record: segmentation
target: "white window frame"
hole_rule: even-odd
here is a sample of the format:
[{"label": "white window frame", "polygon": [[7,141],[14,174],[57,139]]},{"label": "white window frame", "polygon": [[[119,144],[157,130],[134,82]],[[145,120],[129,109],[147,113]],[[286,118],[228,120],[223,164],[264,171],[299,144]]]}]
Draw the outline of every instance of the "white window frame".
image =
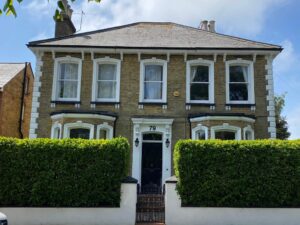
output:
[{"label": "white window frame", "polygon": [[197,125],[197,126],[192,129],[192,139],[194,140],[198,140],[196,135],[198,131],[204,131],[205,135],[205,140],[209,139],[208,138],[208,127],[204,126],[200,124]]},{"label": "white window frame", "polygon": [[255,139],[254,132],[254,131],[250,125],[248,125],[248,126],[243,128],[243,136],[245,141],[246,139],[246,132],[250,132],[251,134],[251,139],[249,140],[254,140]]},{"label": "white window frame", "polygon": [[[92,102],[119,102],[120,98],[120,84],[121,64],[121,60],[108,57],[104,57],[106,58],[98,58],[93,60],[93,76],[92,95]],[[98,79],[99,65],[103,64],[108,64],[115,65],[116,67],[116,89],[115,98],[97,98],[98,84]]]},{"label": "white window frame", "polygon": [[[82,68],[82,59],[78,58],[75,58],[70,56],[66,56],[66,57],[55,58],[54,67],[53,81],[52,90],[52,101],[80,101],[81,87]],[[58,96],[57,83],[58,81],[59,65],[63,63],[73,63],[78,64],[78,76],[77,93],[77,97],[75,98],[59,98]]]},{"label": "white window frame", "polygon": [[[139,102],[144,103],[150,102],[151,103],[166,103],[167,101],[167,60],[153,58],[151,59],[145,59],[140,61],[140,85]],[[144,86],[145,70],[145,66],[147,65],[158,65],[163,66],[163,76],[162,95],[162,99],[144,99]]]},{"label": "white window frame", "polygon": [[[255,104],[254,82],[254,65],[253,61],[246,60],[240,59],[236,59],[238,60],[234,60],[226,61],[226,103],[229,104]],[[229,82],[230,70],[230,66],[247,66],[248,68],[248,100],[246,101],[230,101],[230,93]]]},{"label": "white window frame", "polygon": [[241,128],[236,126],[232,126],[227,123],[222,124],[224,125],[212,126],[211,129],[211,139],[215,139],[215,133],[219,131],[225,131],[234,132],[235,134],[235,140],[241,140]]},{"label": "white window frame", "polygon": [[68,123],[64,124],[64,138],[70,138],[70,130],[73,129],[81,128],[86,129],[90,129],[90,135],[89,139],[93,139],[94,137],[94,125],[92,124],[86,123],[80,122],[82,121],[78,121],[74,123]]},{"label": "white window frame", "polygon": [[51,130],[51,139],[55,139],[58,137],[55,137],[56,128],[57,129],[59,129],[59,135],[58,139],[61,139],[62,135],[62,124],[61,124],[57,122],[56,122],[52,125]]},{"label": "white window frame", "polygon": [[[186,102],[189,103],[203,103],[214,104],[214,61],[209,60],[205,60],[200,58],[199,59],[187,61],[186,66]],[[194,66],[208,66],[209,68],[209,99],[207,100],[191,100],[190,95],[190,86],[191,78],[190,80],[191,67]]]},{"label": "white window frame", "polygon": [[109,125],[107,125],[109,124],[105,122],[105,123],[98,125],[97,124],[96,137],[98,140],[100,137],[100,132],[101,130],[105,130],[107,133],[107,139],[112,139],[113,137],[113,127]]}]

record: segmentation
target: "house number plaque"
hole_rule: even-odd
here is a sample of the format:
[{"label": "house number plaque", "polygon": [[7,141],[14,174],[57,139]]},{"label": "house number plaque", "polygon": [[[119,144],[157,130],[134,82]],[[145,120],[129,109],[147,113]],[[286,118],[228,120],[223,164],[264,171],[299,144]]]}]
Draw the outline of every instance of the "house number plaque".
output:
[{"label": "house number plaque", "polygon": [[156,131],[156,126],[149,126],[149,130],[152,131]]}]

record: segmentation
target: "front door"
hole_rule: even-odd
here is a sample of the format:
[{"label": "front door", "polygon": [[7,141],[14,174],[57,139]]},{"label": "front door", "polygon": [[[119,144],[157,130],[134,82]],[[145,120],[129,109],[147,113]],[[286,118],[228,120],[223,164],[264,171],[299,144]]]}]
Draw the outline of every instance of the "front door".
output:
[{"label": "front door", "polygon": [[143,134],[142,153],[142,170],[141,189],[142,193],[150,193],[154,194],[157,193],[161,193],[162,187],[162,134]]}]

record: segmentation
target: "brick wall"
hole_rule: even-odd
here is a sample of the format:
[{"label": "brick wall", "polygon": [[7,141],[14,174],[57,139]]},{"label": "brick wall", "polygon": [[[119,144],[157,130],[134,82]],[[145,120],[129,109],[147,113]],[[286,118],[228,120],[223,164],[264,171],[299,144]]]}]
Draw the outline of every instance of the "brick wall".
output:
[{"label": "brick wall", "polygon": [[[22,70],[8,83],[4,86],[0,103],[1,105],[0,116],[1,120],[0,127],[0,136],[15,137],[20,138],[19,125],[20,114],[21,106],[21,101],[23,85],[24,70]],[[27,68],[27,76],[29,80],[29,91],[24,100],[24,111],[22,125],[22,130],[24,137],[28,137],[29,133],[29,128],[31,109],[33,78],[31,70],[29,66]]]},{"label": "brick wall", "polygon": [[[254,125],[255,135],[256,138],[269,138],[267,130],[268,125],[267,120],[267,112],[265,70],[266,61],[264,56],[258,56],[254,64],[255,84],[255,91],[256,111],[251,111],[250,107],[232,107],[231,111],[225,111],[225,84],[225,64],[222,56],[217,57],[217,61],[215,64],[215,99],[216,107],[214,111],[210,110],[209,106],[192,106],[190,110],[186,110],[185,106],[186,94],[185,90],[186,66],[183,55],[171,55],[168,65],[168,80],[167,93],[168,109],[162,109],[162,106],[154,105],[144,105],[144,109],[138,109],[139,95],[139,89],[140,65],[137,54],[124,54],[123,60],[121,64],[121,85],[120,108],[116,110],[114,105],[96,105],[95,110],[90,107],[93,71],[93,62],[90,54],[85,54],[84,60],[82,66],[81,103],[80,110],[87,110],[108,111],[117,113],[119,117],[116,123],[116,136],[122,135],[132,141],[132,133],[133,126],[131,120],[132,116],[159,116],[175,118],[172,128],[172,143],[175,143],[179,138],[190,138],[190,129],[188,119],[187,121],[188,114],[195,113],[243,113],[256,116],[256,121]],[[56,104],[55,108],[50,107],[53,77],[54,61],[50,52],[44,54],[42,61],[43,61],[41,84],[42,82],[37,133],[38,137],[50,137],[51,127],[52,122],[49,113],[61,110],[76,110],[75,105],[64,105]],[[240,58],[252,60],[252,56],[228,56],[227,60]],[[120,55],[99,54],[95,54],[95,58],[109,56],[115,58],[120,58]],[[56,57],[60,57],[68,55],[81,58],[81,54],[70,54],[56,53]],[[188,60],[196,58],[213,59],[213,56],[189,56]],[[152,55],[142,55],[141,59],[155,57]],[[166,55],[155,55],[158,58],[166,59]],[[174,91],[179,91],[179,97],[173,96]]]}]

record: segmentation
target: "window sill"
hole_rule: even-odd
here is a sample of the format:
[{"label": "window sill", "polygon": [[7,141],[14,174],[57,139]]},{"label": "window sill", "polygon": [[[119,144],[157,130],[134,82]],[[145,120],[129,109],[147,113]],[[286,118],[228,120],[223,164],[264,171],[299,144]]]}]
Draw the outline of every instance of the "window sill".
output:
[{"label": "window sill", "polygon": [[140,102],[137,104],[142,105],[161,105],[159,106],[163,105],[167,105],[167,103],[165,102]]},{"label": "window sill", "polygon": [[81,101],[51,101],[51,103],[58,104],[81,104]]},{"label": "window sill", "polygon": [[90,104],[101,105],[111,105],[120,104],[120,102],[107,102],[95,101],[91,101]]},{"label": "window sill", "polygon": [[191,102],[193,103],[186,103],[186,105],[190,105],[201,106],[215,106],[215,103],[197,103]]},{"label": "window sill", "polygon": [[226,106],[235,107],[246,107],[244,108],[248,107],[252,107],[257,105],[256,104],[242,103],[228,103],[230,104],[226,104]]}]

